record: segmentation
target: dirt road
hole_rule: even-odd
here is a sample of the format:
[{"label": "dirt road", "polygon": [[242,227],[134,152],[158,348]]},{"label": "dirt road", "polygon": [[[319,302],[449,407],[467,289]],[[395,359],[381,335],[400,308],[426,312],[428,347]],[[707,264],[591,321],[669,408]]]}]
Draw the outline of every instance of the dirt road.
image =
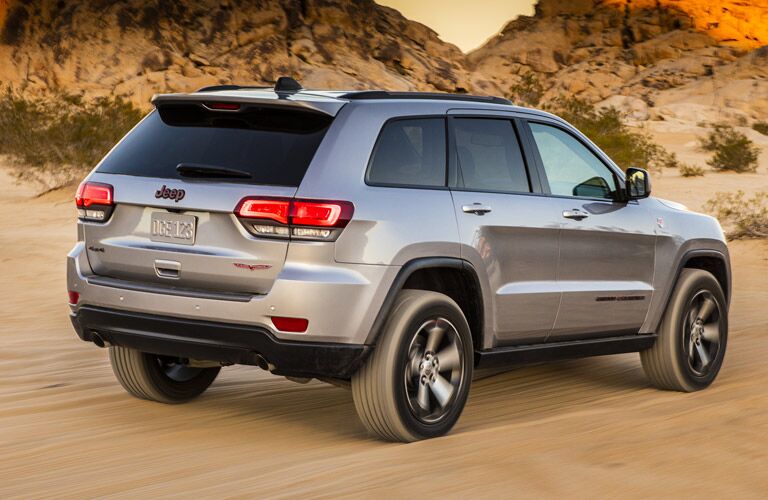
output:
[{"label": "dirt road", "polygon": [[[565,362],[527,368],[481,380],[474,385],[464,415],[449,437],[405,445],[382,443],[366,435],[355,414],[350,392],[316,382],[301,386],[250,367],[227,367],[204,397],[184,406],[167,406],[133,399],[123,392],[112,376],[105,351],[79,341],[68,323],[63,258],[74,242],[74,210],[68,193],[55,193],[36,199],[4,178],[0,178],[0,425],[0,498],[181,495],[185,493],[208,496],[438,496],[605,496],[760,497],[768,490],[768,242],[745,241],[731,244],[735,271],[729,349],[720,379],[709,390],[694,394],[662,392],[649,388],[636,354]],[[660,191],[675,192],[669,183],[686,181],[668,176],[658,181]]]}]

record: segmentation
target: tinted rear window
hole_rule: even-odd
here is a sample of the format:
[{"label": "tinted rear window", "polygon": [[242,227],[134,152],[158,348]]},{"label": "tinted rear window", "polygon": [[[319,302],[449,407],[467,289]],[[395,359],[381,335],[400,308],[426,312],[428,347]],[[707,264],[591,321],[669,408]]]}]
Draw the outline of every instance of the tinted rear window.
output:
[{"label": "tinted rear window", "polygon": [[197,105],[176,106],[165,106],[152,113],[137,127],[105,158],[98,168],[99,172],[163,178],[181,178],[175,168],[182,163],[200,164],[244,171],[252,175],[249,179],[220,179],[224,181],[275,185],[298,186],[333,118],[316,113],[261,107],[254,107],[238,113],[208,111]]}]

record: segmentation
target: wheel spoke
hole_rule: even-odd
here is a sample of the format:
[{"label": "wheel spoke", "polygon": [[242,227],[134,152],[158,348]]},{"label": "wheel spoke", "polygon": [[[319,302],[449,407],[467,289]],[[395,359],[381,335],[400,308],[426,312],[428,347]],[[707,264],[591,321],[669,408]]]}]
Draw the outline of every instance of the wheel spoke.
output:
[{"label": "wheel spoke", "polygon": [[455,343],[451,343],[436,354],[437,360],[438,358],[440,372],[449,370],[453,370],[459,367],[461,362],[459,349]]},{"label": "wheel spoke", "polygon": [[695,358],[695,350],[696,352],[695,345],[695,341],[691,338],[689,341],[688,351],[688,355],[690,363],[692,364]]},{"label": "wheel spoke", "polygon": [[700,319],[702,322],[706,323],[706,321],[712,313],[716,308],[716,303],[712,298],[708,296],[704,298],[696,316],[696,319]]},{"label": "wheel spoke", "polygon": [[718,323],[711,323],[713,324],[704,325],[703,330],[702,337],[709,342],[719,344],[720,340],[720,329]]},{"label": "wheel spoke", "polygon": [[435,353],[441,342],[443,338],[445,331],[445,327],[441,325],[438,321],[435,321],[434,325],[428,329],[428,336],[426,348],[426,352]]},{"label": "wheel spoke", "polygon": [[408,365],[406,373],[406,378],[408,379],[419,378],[419,363],[423,357],[424,353],[418,346],[413,346],[410,353]]},{"label": "wheel spoke", "polygon": [[429,396],[429,388],[427,384],[419,381],[419,385],[418,389],[417,400],[418,404],[421,408],[423,410],[428,413],[431,408]]},{"label": "wheel spoke", "polygon": [[701,368],[703,369],[707,367],[710,363],[710,359],[709,355],[704,347],[700,342],[695,345],[696,352],[701,362]]},{"label": "wheel spoke", "polygon": [[437,400],[441,407],[445,407],[454,392],[454,388],[451,383],[440,375],[436,373],[434,382],[431,382],[430,387]]}]

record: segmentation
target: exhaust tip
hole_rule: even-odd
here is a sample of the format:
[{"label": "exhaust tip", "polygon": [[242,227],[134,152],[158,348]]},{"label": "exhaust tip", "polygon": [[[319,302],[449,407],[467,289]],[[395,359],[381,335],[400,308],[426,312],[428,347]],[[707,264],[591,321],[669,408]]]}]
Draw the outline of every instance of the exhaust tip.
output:
[{"label": "exhaust tip", "polygon": [[92,332],[92,342],[97,346],[101,348],[109,347],[111,344],[103,338],[100,334],[96,332]]},{"label": "exhaust tip", "polygon": [[258,352],[255,356],[256,365],[260,368],[266,371],[272,371],[276,368],[274,364],[268,362],[266,358]]}]

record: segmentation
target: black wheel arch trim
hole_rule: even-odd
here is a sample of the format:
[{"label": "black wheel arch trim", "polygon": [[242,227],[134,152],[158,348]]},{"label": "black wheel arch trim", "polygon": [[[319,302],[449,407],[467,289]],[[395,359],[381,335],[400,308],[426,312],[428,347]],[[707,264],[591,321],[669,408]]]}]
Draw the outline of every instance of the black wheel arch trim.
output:
[{"label": "black wheel arch trim", "polygon": [[485,322],[484,301],[481,282],[473,265],[469,262],[463,259],[455,257],[425,257],[413,259],[402,266],[392,283],[382,304],[366,339],[365,345],[375,345],[379,335],[391,310],[397,295],[403,288],[409,277],[419,270],[434,268],[451,268],[466,272],[471,276],[479,293],[477,298],[480,308],[480,331],[478,335],[483,336]]},{"label": "black wheel arch trim", "polygon": [[692,259],[700,257],[709,257],[721,260],[725,268],[725,276],[726,286],[723,291],[726,298],[726,307],[730,307],[732,284],[732,274],[729,260],[725,254],[717,250],[711,249],[693,249],[684,252],[682,256],[678,261],[674,275],[674,279],[666,289],[662,303],[664,306],[653,324],[653,331],[658,331],[665,312],[669,306],[670,301],[672,297],[672,293],[678,282],[682,273],[686,266]]}]

